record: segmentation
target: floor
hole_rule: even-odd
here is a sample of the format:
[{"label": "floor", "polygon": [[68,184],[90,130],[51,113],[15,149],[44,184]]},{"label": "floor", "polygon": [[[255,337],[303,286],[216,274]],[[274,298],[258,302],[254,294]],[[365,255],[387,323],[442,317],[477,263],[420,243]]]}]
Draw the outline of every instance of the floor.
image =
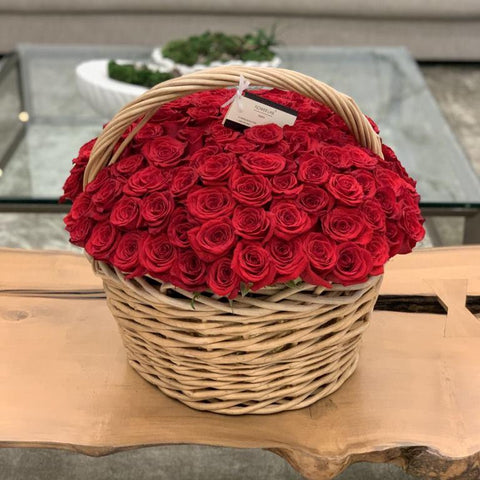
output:
[{"label": "floor", "polygon": [[[138,451],[124,452],[101,458],[92,458],[68,452],[28,449],[0,449],[0,480],[47,479],[131,479],[141,480],[158,479],[180,480],[223,479],[269,479],[276,480],[301,478],[286,462],[269,452],[183,445],[179,446],[146,448]],[[427,82],[476,171],[480,176],[480,65],[447,65],[423,64],[421,68]],[[62,214],[16,214],[2,213],[0,217],[0,246],[13,247],[20,245],[27,248],[44,248],[78,250],[68,243],[62,224]],[[356,464],[346,470],[335,480],[415,480],[395,466],[368,464]],[[449,245],[461,243],[463,225],[461,219],[434,219],[434,225],[442,237],[443,243]],[[428,237],[421,246],[431,246],[431,241]]]}]

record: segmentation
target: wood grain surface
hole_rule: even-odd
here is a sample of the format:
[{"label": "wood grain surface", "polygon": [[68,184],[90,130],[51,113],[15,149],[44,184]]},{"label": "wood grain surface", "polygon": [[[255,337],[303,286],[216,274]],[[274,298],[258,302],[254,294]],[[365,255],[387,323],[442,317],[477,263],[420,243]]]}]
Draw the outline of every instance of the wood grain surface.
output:
[{"label": "wood grain surface", "polygon": [[63,448],[97,456],[125,449],[151,445],[187,443],[269,449],[285,458],[308,479],[330,479],[352,463],[364,461],[397,463],[411,473],[425,478],[478,480],[480,475],[480,321],[465,306],[465,296],[480,296],[480,246],[416,251],[410,255],[396,258],[389,263],[381,292],[386,295],[436,295],[448,310],[447,314],[375,311],[369,328],[365,335],[358,369],[339,391],[306,409],[273,415],[233,417],[195,411],[165,396],[139,376],[128,366],[116,325],[101,295],[101,282],[92,274],[87,259],[70,253],[0,250],[0,342],[0,446]]}]

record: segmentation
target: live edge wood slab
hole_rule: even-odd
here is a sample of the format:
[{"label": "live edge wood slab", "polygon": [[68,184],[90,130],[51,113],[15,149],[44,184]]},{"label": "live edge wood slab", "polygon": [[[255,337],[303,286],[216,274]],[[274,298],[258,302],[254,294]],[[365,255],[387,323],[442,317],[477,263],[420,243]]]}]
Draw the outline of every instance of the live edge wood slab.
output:
[{"label": "live edge wood slab", "polygon": [[195,411],[165,396],[139,376],[128,366],[117,328],[102,297],[101,286],[84,257],[66,253],[0,250],[0,445],[7,447],[41,447],[68,449],[97,457],[125,449],[164,444],[199,444],[268,449],[284,457],[308,479],[330,479],[354,462],[391,462],[422,478],[480,480],[480,321],[465,306],[466,296],[480,296],[480,246],[424,250],[396,258],[388,264],[381,295],[436,296],[449,312],[445,314],[375,311],[364,340],[358,369],[340,390],[309,408],[275,415],[232,417]]}]

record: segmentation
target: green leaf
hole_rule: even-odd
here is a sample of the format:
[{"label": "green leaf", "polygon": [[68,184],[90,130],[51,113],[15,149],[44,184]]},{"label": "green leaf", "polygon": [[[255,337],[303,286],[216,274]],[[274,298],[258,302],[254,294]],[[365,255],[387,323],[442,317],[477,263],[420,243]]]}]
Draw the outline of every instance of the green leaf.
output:
[{"label": "green leaf", "polygon": [[196,299],[202,294],[199,292],[194,292],[193,297],[192,295],[191,301],[190,303],[193,310],[195,310],[195,303]]},{"label": "green leaf", "polygon": [[241,286],[241,293],[242,297],[245,297],[250,291],[250,289],[253,284],[246,284],[242,283]]}]

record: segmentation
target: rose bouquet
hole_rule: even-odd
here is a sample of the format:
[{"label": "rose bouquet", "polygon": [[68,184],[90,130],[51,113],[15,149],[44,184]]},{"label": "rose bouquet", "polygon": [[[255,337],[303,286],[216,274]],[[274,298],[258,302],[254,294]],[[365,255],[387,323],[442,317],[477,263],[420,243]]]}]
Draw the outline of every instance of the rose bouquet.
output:
[{"label": "rose bouquet", "polygon": [[[380,143],[377,127],[348,98],[313,79],[288,70],[229,67],[199,72],[164,82],[123,109],[105,127],[101,135],[82,147],[65,184],[63,200],[72,199],[72,209],[64,220],[72,242],[86,249],[95,271],[102,277],[111,311],[118,322],[131,365],[166,394],[198,409],[231,414],[276,412],[306,406],[336,390],[356,369],[360,339],[376,299],[385,262],[397,253],[409,253],[424,234],[415,185],[389,147]],[[221,124],[234,91],[227,89],[208,90],[182,96],[189,92],[237,82],[241,72],[259,85],[292,87],[325,102],[319,102],[295,92],[277,89],[255,91],[256,95],[296,110],[299,114],[293,126],[259,125],[237,132]]]},{"label": "rose bouquet", "polygon": [[385,261],[397,253],[408,253],[424,234],[415,185],[389,147],[383,146],[384,159],[359,145],[341,118],[327,107],[296,93],[273,90],[256,91],[257,95],[285,104],[299,112],[295,125],[282,128],[273,124],[252,127],[241,133],[222,126],[225,109],[221,107],[232,94],[230,90],[215,90],[187,96],[161,107],[155,115],[135,136],[116,163],[106,168],[82,191],[83,172],[95,139],[82,147],[66,184],[63,199],[72,199],[73,206],[65,221],[73,243],[82,247],[94,258],[110,263],[131,277],[147,275],[190,291],[211,290],[214,294],[235,298],[240,291],[256,290],[272,284],[302,281],[328,287],[333,283],[348,285],[364,282],[369,276],[382,274]]}]

